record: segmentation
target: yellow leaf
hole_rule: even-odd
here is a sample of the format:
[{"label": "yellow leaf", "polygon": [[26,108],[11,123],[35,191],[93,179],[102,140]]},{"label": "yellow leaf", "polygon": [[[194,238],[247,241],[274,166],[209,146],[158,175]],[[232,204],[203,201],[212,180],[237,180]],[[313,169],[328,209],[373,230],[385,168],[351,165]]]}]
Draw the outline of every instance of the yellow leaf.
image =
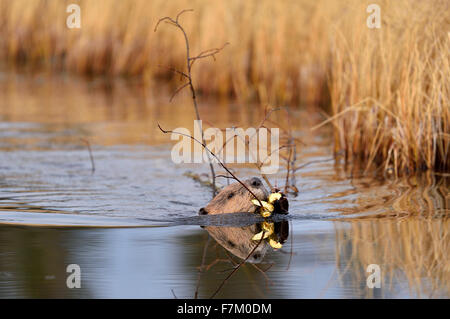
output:
[{"label": "yellow leaf", "polygon": [[261,238],[263,235],[264,232],[264,236],[263,238],[265,239],[268,237],[269,237],[270,234],[267,232],[265,232],[262,231],[258,233],[252,237],[252,240],[257,241],[261,240]]},{"label": "yellow leaf", "polygon": [[266,210],[262,210],[261,213],[262,217],[266,218],[271,216],[271,212]]},{"label": "yellow leaf", "polygon": [[269,203],[273,203],[277,200],[279,200],[282,196],[282,194],[278,192],[279,193],[271,193],[268,198]]},{"label": "yellow leaf", "polygon": [[271,238],[269,238],[269,243],[271,247],[275,249],[279,249],[282,248],[282,244],[275,240]]},{"label": "yellow leaf", "polygon": [[262,229],[269,233],[270,234],[272,234],[274,231],[274,223],[272,222],[263,222],[262,225]]},{"label": "yellow leaf", "polygon": [[254,199],[251,200],[253,204],[257,206],[261,206],[258,200]]},{"label": "yellow leaf", "polygon": [[264,201],[262,201],[262,202],[264,209],[270,212],[273,212],[274,210],[274,206],[271,204]]}]

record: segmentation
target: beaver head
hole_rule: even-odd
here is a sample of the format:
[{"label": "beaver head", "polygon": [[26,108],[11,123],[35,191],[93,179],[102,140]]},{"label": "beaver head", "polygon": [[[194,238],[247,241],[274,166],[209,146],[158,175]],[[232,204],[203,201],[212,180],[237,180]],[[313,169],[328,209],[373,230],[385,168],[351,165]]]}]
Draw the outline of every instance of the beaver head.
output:
[{"label": "beaver head", "polygon": [[[225,187],[209,202],[207,206],[199,210],[199,215],[215,214],[249,212],[254,213],[257,207],[250,201],[254,199],[253,195],[238,182],[236,182]],[[265,200],[269,194],[262,182],[259,178],[254,177],[242,182],[261,200]]]}]

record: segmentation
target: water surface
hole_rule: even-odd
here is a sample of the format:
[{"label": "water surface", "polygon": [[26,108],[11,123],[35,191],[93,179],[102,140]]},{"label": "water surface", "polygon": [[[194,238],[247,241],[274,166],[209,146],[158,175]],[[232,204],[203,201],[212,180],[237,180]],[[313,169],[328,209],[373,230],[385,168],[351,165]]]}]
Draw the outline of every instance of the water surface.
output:
[{"label": "water surface", "polygon": [[[0,78],[0,297],[171,298],[211,297],[239,259],[208,235],[208,227],[223,227],[233,237],[237,229],[261,224],[257,217],[239,216],[216,218],[197,216],[197,211],[211,199],[210,189],[187,176],[188,171],[198,174],[208,174],[208,165],[176,165],[170,160],[171,140],[157,129],[157,122],[169,129],[180,127],[192,128],[194,113],[188,96],[182,95],[169,104],[169,89],[142,90],[139,85],[43,75],[25,75],[5,73]],[[392,298],[407,297],[448,298],[450,293],[449,201],[448,179],[432,175],[396,181],[370,177],[358,178],[339,162],[332,160],[330,133],[327,129],[312,132],[310,127],[322,119],[316,112],[291,110],[291,123],[295,136],[302,140],[297,156],[297,164],[313,163],[297,171],[295,176],[300,193],[295,197],[290,195],[289,235],[281,250],[273,251],[270,247],[258,262],[245,264],[224,285],[216,297],[257,298]],[[217,127],[257,126],[264,115],[261,108],[205,98],[199,107],[204,121]],[[82,289],[68,289],[66,267],[73,263],[80,265],[82,272]],[[368,289],[366,268],[372,263],[381,267],[382,283],[379,289]],[[234,167],[241,178],[258,175],[252,167]],[[272,183],[284,186],[285,172],[283,168],[277,175],[269,177]],[[90,142],[95,165],[93,173],[86,140]],[[286,125],[286,117],[280,111],[273,120]]]}]

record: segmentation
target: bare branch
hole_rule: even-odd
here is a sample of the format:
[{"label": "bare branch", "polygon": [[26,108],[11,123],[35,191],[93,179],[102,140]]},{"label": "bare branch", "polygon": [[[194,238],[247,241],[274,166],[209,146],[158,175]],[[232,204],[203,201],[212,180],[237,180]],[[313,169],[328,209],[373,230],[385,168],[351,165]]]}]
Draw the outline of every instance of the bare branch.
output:
[{"label": "bare branch", "polygon": [[189,86],[189,82],[187,83],[186,83],[178,88],[172,95],[169,100],[170,103],[174,97],[183,89],[188,86]]},{"label": "bare branch", "polygon": [[221,175],[216,175],[217,178],[222,177],[220,178],[233,179],[233,177],[231,176],[223,175],[219,174]]},{"label": "bare branch", "polygon": [[189,64],[191,69],[195,61],[203,58],[212,57],[214,60],[215,62],[215,55],[219,53],[222,50],[230,43],[226,42],[221,48],[215,48],[206,50],[197,55],[197,56],[189,58]]},{"label": "bare branch", "polygon": [[263,240],[264,238],[265,231],[263,229],[261,238],[257,244],[250,252],[244,260],[236,266],[230,274],[223,280],[221,284],[216,290],[210,298],[210,299],[214,298],[228,280],[241,266],[245,263],[259,246]]},{"label": "bare branch", "polygon": [[92,149],[91,148],[90,143],[87,139],[83,138],[80,139],[87,145],[87,146],[89,153],[91,164],[91,169],[92,175],[95,171],[95,165],[94,158],[92,153]]},{"label": "bare branch", "polygon": [[200,285],[201,274],[202,274],[206,257],[206,253],[209,245],[210,239],[210,237],[208,233],[208,238],[203,250],[201,267],[200,268],[198,274],[197,283],[195,292],[194,296],[194,300],[198,298],[198,293]]},{"label": "bare branch", "polygon": [[189,79],[189,76],[187,74],[172,67],[162,66],[163,65],[158,65],[158,67],[165,68],[173,72],[182,76],[184,76],[184,77]]},{"label": "bare branch", "polygon": [[263,206],[260,199],[241,181],[228,169],[212,151],[207,147],[205,142],[202,142],[190,135],[179,132],[178,132],[167,130],[162,129],[162,128],[158,122],[157,124],[158,126],[161,131],[166,134],[168,133],[177,134],[179,135],[188,137],[194,141],[202,145],[202,146],[208,153],[212,155],[223,168],[238,182],[258,201],[261,206],[262,208]]},{"label": "bare branch", "polygon": [[187,12],[192,12],[195,10],[191,9],[185,9],[183,10],[177,14],[176,19],[176,23],[178,23],[179,17],[183,14]]},{"label": "bare branch", "polygon": [[[193,83],[191,72],[192,65],[191,61],[189,40],[186,32],[183,27],[179,23],[179,19],[183,13],[193,11],[192,9],[185,9],[178,13],[175,19],[168,17],[164,17],[158,20],[154,30],[156,32],[159,25],[163,21],[173,25],[179,29],[182,33],[184,37],[185,41],[186,51],[186,64],[187,72],[181,72],[180,74],[188,79],[188,83],[187,84],[190,88],[192,95],[192,99],[194,108],[196,115],[197,120],[200,121],[201,120],[198,108],[195,89]],[[215,183],[215,173],[213,164],[209,153],[207,153],[211,174],[213,189],[212,193],[214,198],[217,189]],[[222,49],[211,49],[204,52],[209,52],[214,54],[218,53]],[[204,135],[203,129],[201,129],[201,136],[202,144],[205,144]],[[174,94],[171,99],[182,89],[186,86],[183,86],[177,90]]]},{"label": "bare branch", "polygon": [[178,23],[171,18],[169,17],[164,17],[160,19],[159,19],[156,25],[155,24],[154,32],[156,32],[158,27],[161,22],[167,22],[174,25],[175,26],[179,25],[177,24]]}]

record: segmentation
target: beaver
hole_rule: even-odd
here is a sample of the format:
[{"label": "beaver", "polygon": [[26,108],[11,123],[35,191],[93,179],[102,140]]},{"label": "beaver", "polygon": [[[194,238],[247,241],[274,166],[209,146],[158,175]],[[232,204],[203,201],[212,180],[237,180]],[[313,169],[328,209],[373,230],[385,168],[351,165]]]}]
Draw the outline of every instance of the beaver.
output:
[{"label": "beaver", "polygon": [[[240,213],[247,212],[254,213],[258,207],[253,204],[251,200],[255,197],[237,181],[225,187],[208,203],[206,207],[199,209],[199,215],[231,213]],[[243,182],[258,198],[260,200],[266,200],[269,194],[262,182],[259,178],[253,177]]]}]

